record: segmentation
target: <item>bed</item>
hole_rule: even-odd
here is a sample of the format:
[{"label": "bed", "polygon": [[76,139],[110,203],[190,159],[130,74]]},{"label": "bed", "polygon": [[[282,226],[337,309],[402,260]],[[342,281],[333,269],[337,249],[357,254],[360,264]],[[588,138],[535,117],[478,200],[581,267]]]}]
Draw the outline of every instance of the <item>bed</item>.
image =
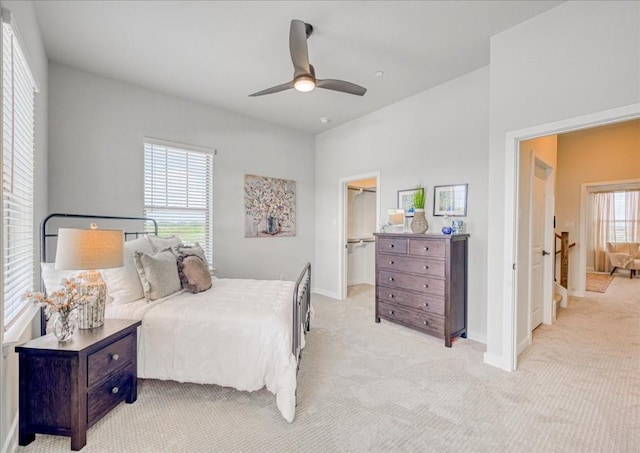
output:
[{"label": "bed", "polygon": [[[292,422],[295,416],[296,398],[296,379],[304,343],[304,333],[310,329],[311,306],[310,301],[311,267],[307,262],[296,281],[215,278],[210,289],[196,294],[182,290],[152,301],[142,298],[124,303],[108,303],[105,318],[142,320],[138,338],[138,377],[144,378],[219,385],[246,391],[254,391],[265,387],[275,395],[278,409],[286,421]],[[41,261],[47,266],[52,247],[47,242],[58,235],[49,231],[51,220],[59,227],[67,221],[103,221],[134,225],[133,229],[124,229],[128,245],[140,240],[147,234],[141,226],[148,221],[157,237],[157,224],[153,219],[143,218],[64,214],[51,214],[41,222]],[[109,282],[105,276],[109,293]]]}]

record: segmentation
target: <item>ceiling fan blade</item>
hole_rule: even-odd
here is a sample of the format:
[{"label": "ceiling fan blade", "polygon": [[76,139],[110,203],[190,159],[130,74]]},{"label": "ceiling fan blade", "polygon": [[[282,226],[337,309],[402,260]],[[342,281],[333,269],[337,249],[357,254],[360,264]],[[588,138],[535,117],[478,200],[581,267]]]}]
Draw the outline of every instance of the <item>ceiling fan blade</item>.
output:
[{"label": "ceiling fan blade", "polygon": [[340,80],[330,79],[316,79],[316,85],[318,88],[322,88],[346,93],[355,95],[362,96],[367,92],[366,88],[350,82]]},{"label": "ceiling fan blade", "polygon": [[251,97],[253,97],[265,95],[279,92],[294,88],[293,80],[284,84],[278,85],[261,91],[248,95]]},{"label": "ceiling fan blade", "polygon": [[294,79],[302,75],[310,75],[310,68],[307,43],[306,25],[303,21],[295,19],[291,21],[289,42],[290,46],[290,52],[295,72],[294,73]]}]

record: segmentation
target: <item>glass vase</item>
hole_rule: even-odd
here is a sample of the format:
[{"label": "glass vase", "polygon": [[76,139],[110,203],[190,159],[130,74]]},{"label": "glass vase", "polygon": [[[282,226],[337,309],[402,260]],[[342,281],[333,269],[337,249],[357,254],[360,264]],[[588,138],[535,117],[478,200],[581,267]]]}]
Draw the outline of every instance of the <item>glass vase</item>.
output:
[{"label": "glass vase", "polygon": [[58,339],[59,342],[65,342],[71,339],[76,329],[77,325],[77,318],[75,312],[68,313],[58,313],[56,318],[54,322],[53,329],[54,336]]}]

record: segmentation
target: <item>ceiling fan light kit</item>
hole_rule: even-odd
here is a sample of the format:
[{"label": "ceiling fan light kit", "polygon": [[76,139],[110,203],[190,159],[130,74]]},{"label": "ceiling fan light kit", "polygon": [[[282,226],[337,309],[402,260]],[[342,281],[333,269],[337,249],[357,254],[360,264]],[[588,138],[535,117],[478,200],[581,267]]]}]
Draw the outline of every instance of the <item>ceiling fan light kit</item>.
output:
[{"label": "ceiling fan light kit", "polygon": [[315,87],[361,96],[365,94],[367,90],[363,87],[349,82],[333,79],[316,79],[314,67],[309,63],[307,40],[313,31],[313,26],[302,21],[294,19],[291,22],[289,42],[290,46],[290,52],[294,69],[294,76],[292,81],[263,90],[249,95],[251,97],[255,97],[292,89],[302,92],[312,91]]}]

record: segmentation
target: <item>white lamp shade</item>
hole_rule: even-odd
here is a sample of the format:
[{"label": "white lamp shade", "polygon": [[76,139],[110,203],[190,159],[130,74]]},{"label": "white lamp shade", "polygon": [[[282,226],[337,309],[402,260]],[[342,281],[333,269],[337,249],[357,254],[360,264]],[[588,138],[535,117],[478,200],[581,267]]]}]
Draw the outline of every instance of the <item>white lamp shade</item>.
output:
[{"label": "white lamp shade", "polygon": [[67,228],[59,228],[55,264],[55,269],[78,270],[92,270],[124,266],[123,254],[124,244],[124,230],[75,229]]}]

